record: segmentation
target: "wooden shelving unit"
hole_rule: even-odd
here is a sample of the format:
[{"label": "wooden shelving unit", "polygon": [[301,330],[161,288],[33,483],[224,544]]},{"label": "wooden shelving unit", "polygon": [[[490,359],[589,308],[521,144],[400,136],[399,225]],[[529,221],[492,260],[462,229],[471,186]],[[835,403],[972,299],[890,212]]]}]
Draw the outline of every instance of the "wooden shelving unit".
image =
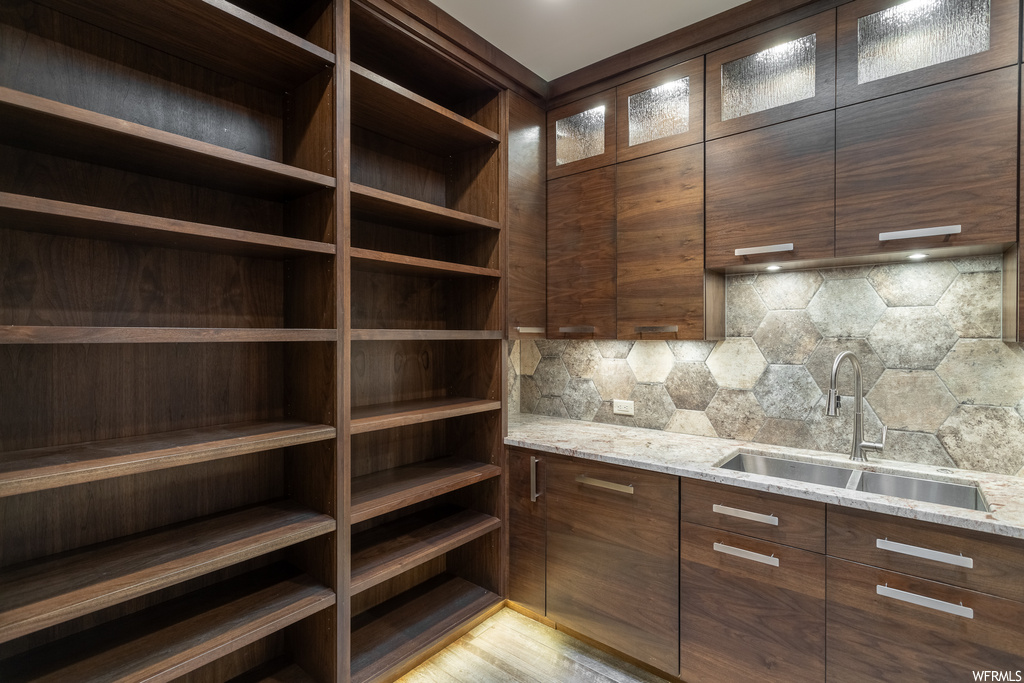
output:
[{"label": "wooden shelving unit", "polygon": [[138,344],[199,343],[205,342],[222,343],[310,342],[337,341],[337,330],[291,329],[197,328],[103,327],[25,326],[5,326],[0,329],[0,344]]},{"label": "wooden shelving unit", "polygon": [[392,403],[361,406],[352,410],[351,427],[352,434],[383,430],[486,412],[501,410],[501,400],[495,400],[454,397],[441,399],[403,401]]},{"label": "wooden shelving unit", "polygon": [[368,272],[405,275],[420,275],[446,277],[484,277],[501,278],[501,271],[494,268],[485,268],[441,261],[363,249],[352,248],[349,253],[353,268]]},{"label": "wooden shelving unit", "polygon": [[353,218],[359,219],[384,221],[389,225],[422,232],[455,233],[479,230],[500,230],[500,224],[496,221],[455,210],[449,209],[356,183],[350,183],[350,193]]}]

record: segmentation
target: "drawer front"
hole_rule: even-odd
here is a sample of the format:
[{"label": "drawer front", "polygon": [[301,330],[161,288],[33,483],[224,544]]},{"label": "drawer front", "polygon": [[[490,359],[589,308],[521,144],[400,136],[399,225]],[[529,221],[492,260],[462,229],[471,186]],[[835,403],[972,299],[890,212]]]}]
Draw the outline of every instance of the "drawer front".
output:
[{"label": "drawer front", "polygon": [[825,504],[688,479],[682,479],[681,506],[682,521],[699,524],[821,553],[825,553]]},{"label": "drawer front", "polygon": [[679,638],[679,554],[678,477],[574,459],[549,458],[544,489],[548,497],[547,558],[547,616],[558,623],[674,675],[678,670]]},{"label": "drawer front", "polygon": [[702,681],[823,681],[825,676],[825,556],[693,524],[683,523],[681,529],[681,679],[695,683]]},{"label": "drawer front", "polygon": [[830,507],[828,513],[828,551],[829,555],[1024,602],[1024,543],[928,523]]},{"label": "drawer front", "polygon": [[866,681],[973,681],[975,671],[1010,671],[1012,676],[1021,669],[1024,661],[1024,641],[1021,637],[1021,626],[1024,622],[1024,604],[830,557],[827,562],[828,599],[827,604],[827,669],[829,681],[859,683]]}]

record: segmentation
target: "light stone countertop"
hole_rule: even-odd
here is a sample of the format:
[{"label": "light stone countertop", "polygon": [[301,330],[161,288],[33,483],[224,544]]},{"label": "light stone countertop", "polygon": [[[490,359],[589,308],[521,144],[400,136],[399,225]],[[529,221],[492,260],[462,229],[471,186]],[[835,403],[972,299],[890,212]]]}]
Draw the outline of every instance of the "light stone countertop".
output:
[{"label": "light stone countertop", "polygon": [[[524,414],[510,416],[505,444],[539,451],[599,461],[822,502],[839,506],[887,514],[1024,540],[1024,478],[973,471],[914,464],[874,458],[870,452],[868,464],[853,464],[846,455],[772,446],[751,442],[680,434]],[[837,463],[871,471],[899,474],[922,474],[931,479],[979,485],[992,512],[983,512],[759,475],[716,468],[740,450],[750,453],[782,456],[789,459],[828,464]]]}]

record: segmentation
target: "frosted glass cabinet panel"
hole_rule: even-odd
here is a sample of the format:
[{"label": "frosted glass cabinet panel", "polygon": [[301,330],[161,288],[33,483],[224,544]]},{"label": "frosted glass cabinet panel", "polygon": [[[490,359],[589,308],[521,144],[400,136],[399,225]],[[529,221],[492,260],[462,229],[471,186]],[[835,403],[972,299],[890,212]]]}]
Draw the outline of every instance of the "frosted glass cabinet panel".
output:
[{"label": "frosted glass cabinet panel", "polygon": [[999,0],[857,0],[838,9],[838,102],[840,106],[933,84],[1012,64],[1017,58],[1018,3]]},{"label": "frosted glass cabinet panel", "polygon": [[703,142],[704,60],[700,57],[627,83],[617,88],[617,104],[619,113],[617,136],[617,161],[624,161],[696,143]]},{"label": "frosted glass cabinet panel", "polygon": [[547,115],[547,170],[548,180],[616,163],[616,91],[612,89],[552,110]]},{"label": "frosted glass cabinet panel", "polygon": [[602,105],[556,121],[556,166],[578,161],[603,154],[605,150],[604,142],[605,114],[606,107]]},{"label": "frosted glass cabinet panel", "polygon": [[707,140],[829,110],[835,107],[835,11],[831,10],[708,54],[706,64]]}]

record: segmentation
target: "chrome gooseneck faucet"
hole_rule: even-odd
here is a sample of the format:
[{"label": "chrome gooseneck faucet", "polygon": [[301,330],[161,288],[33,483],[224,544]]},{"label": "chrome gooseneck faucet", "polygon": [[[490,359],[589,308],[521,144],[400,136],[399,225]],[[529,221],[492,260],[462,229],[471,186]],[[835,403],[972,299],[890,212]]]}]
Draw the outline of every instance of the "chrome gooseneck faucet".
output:
[{"label": "chrome gooseneck faucet", "polygon": [[844,351],[836,356],[832,369],[826,407],[826,415],[830,417],[839,417],[841,399],[837,387],[838,373],[843,360],[849,360],[853,368],[855,376],[855,409],[853,443],[851,459],[855,461],[866,461],[865,450],[883,452],[888,428],[883,424],[881,439],[879,443],[863,441],[863,405],[862,372],[860,362],[854,353],[850,351]]}]

